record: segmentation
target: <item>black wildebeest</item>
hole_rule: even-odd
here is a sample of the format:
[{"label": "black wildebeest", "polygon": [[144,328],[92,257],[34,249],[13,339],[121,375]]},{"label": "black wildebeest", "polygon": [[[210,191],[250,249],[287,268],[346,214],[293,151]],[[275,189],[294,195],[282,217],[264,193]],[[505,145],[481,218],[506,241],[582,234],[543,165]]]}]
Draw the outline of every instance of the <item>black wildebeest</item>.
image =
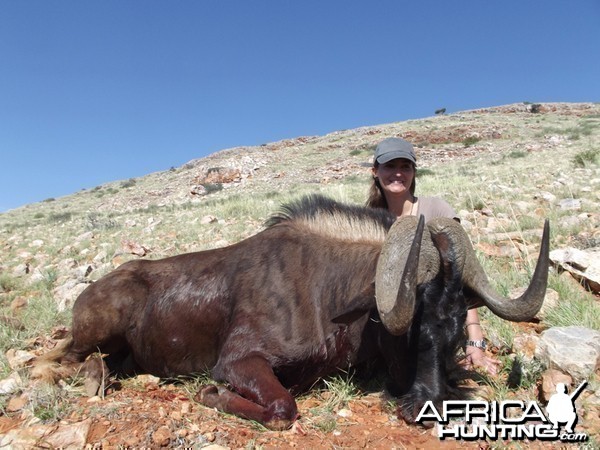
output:
[{"label": "black wildebeest", "polygon": [[366,362],[383,364],[389,373],[392,388],[401,395],[399,415],[413,422],[424,401],[463,397],[457,381],[457,354],[464,340],[464,322],[468,307],[487,305],[494,313],[508,320],[529,320],[541,307],[547,282],[548,260],[548,228],[546,224],[539,260],[528,290],[518,299],[504,299],[492,290],[461,225],[450,219],[437,219],[425,225],[412,216],[397,221],[387,211],[344,205],[316,195],[286,206],[272,218],[264,231],[228,247],[155,260],[139,260],[126,263],[87,288],[74,304],[71,335],[61,347],[40,358],[35,371],[38,377],[82,371],[99,388],[105,368],[102,358],[86,358],[96,351],[107,354],[106,363],[113,370],[129,366],[134,371],[169,377],[208,371],[213,379],[227,384],[201,388],[195,399],[206,405],[262,423],[275,430],[289,427],[298,415],[293,394],[309,387],[322,376]]}]

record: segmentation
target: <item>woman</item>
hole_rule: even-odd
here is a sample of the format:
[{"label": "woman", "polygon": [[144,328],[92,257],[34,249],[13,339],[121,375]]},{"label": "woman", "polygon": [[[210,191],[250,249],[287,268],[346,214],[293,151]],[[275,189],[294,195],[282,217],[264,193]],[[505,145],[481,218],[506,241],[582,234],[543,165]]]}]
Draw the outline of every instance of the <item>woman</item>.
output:
[{"label": "woman", "polygon": [[[433,197],[415,197],[416,177],[416,158],[412,144],[405,140],[398,138],[388,138],[380,142],[376,148],[374,157],[373,174],[373,182],[370,189],[367,206],[387,209],[399,217],[409,215],[417,216],[424,215],[426,222],[436,217],[450,217],[459,220],[451,206],[441,198]],[[466,325],[468,339],[466,345],[466,367],[478,366],[483,368],[491,375],[496,375],[501,361],[488,357],[485,353],[485,340],[476,309],[470,309],[467,314]]]}]

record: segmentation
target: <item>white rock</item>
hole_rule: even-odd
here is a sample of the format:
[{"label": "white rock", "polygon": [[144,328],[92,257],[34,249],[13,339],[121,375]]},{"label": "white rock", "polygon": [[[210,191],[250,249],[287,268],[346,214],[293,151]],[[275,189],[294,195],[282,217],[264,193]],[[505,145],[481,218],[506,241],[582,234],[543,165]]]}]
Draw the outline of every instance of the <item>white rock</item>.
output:
[{"label": "white rock", "polygon": [[57,426],[53,424],[49,425],[36,425],[24,428],[18,428],[10,430],[0,438],[0,448],[5,449],[14,449],[45,448],[53,448],[78,449],[85,448],[87,438],[92,422],[91,418],[84,421],[72,424],[61,424]]},{"label": "white rock", "polygon": [[36,268],[30,272],[30,275],[28,279],[28,284],[31,284],[39,282],[46,280],[46,274],[42,273],[40,269]]},{"label": "white rock", "polygon": [[564,141],[564,137],[562,136],[555,135],[547,137],[548,142],[553,145],[557,145]]},{"label": "white rock", "polygon": [[546,191],[542,191],[537,194],[534,198],[539,199],[541,199],[549,203],[554,203],[556,200],[556,196],[553,194],[549,192]]},{"label": "white rock", "polygon": [[582,327],[572,326],[568,327],[553,327],[543,332],[535,352],[535,356],[542,361],[550,368],[561,370],[576,379],[587,379],[594,373],[600,362],[600,332]]},{"label": "white rock", "polygon": [[570,248],[558,249],[550,252],[550,260],[557,266],[573,275],[578,279],[585,281],[594,292],[600,292],[600,247],[583,250],[568,247]]},{"label": "white rock", "polygon": [[577,210],[581,209],[581,200],[577,199],[564,199],[559,202],[559,207],[563,210]]},{"label": "white rock", "polygon": [[94,238],[94,233],[90,231],[85,233],[84,233],[75,238],[75,240],[73,240],[77,243],[80,243],[86,240],[90,240]]},{"label": "white rock", "polygon": [[340,409],[337,413],[338,416],[345,418],[351,417],[353,414],[351,410],[344,408],[342,409]]},{"label": "white rock", "polygon": [[14,267],[12,271],[12,275],[16,277],[20,277],[26,275],[30,272],[30,268],[29,263],[23,263],[25,264],[20,264]]},{"label": "white rock", "polygon": [[205,216],[200,220],[201,225],[202,224],[208,224],[217,222],[218,220],[215,216],[209,215]]},{"label": "white rock", "polygon": [[99,264],[108,259],[108,255],[106,251],[105,250],[101,250],[93,259],[93,262],[97,264]]},{"label": "white rock", "polygon": [[22,384],[22,380],[17,372],[13,372],[9,377],[4,379],[0,381],[0,395],[7,395],[15,393],[19,389]]},{"label": "white rock", "polygon": [[151,383],[156,384],[160,383],[160,377],[155,376],[148,374],[141,374],[143,375],[139,375],[136,377],[136,381],[145,384]]},{"label": "white rock", "polygon": [[552,289],[547,289],[542,306],[536,317],[537,318],[542,320],[548,316],[549,311],[550,311],[558,306],[560,298],[558,292]]},{"label": "white rock", "polygon": [[28,362],[32,361],[35,357],[35,355],[29,352],[22,350],[8,349],[5,355],[10,367],[15,370],[25,367]]},{"label": "white rock", "polygon": [[57,305],[58,311],[63,311],[71,307],[74,303],[77,298],[90,283],[83,283],[77,280],[69,280],[64,284],[55,288],[53,292],[55,301]]}]

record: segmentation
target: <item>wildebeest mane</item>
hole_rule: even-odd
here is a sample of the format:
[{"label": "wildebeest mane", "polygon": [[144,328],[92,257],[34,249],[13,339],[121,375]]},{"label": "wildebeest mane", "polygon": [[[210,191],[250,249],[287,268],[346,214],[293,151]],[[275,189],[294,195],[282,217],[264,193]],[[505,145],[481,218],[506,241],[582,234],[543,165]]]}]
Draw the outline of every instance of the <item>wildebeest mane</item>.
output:
[{"label": "wildebeest mane", "polygon": [[383,209],[370,208],[357,205],[343,204],[321,195],[313,194],[283,205],[280,210],[267,220],[266,226],[270,227],[285,223],[295,223],[307,228],[313,232],[339,239],[357,241],[383,241],[387,232],[396,219],[394,215]]}]

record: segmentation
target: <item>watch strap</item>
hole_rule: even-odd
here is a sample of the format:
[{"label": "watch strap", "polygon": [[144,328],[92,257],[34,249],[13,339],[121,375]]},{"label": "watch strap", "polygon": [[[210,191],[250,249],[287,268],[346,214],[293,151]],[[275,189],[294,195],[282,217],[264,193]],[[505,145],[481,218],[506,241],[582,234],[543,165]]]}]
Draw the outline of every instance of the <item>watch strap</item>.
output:
[{"label": "watch strap", "polygon": [[467,340],[466,342],[466,346],[470,346],[480,348],[484,351],[487,347],[487,343],[485,339],[481,339],[483,340]]}]

